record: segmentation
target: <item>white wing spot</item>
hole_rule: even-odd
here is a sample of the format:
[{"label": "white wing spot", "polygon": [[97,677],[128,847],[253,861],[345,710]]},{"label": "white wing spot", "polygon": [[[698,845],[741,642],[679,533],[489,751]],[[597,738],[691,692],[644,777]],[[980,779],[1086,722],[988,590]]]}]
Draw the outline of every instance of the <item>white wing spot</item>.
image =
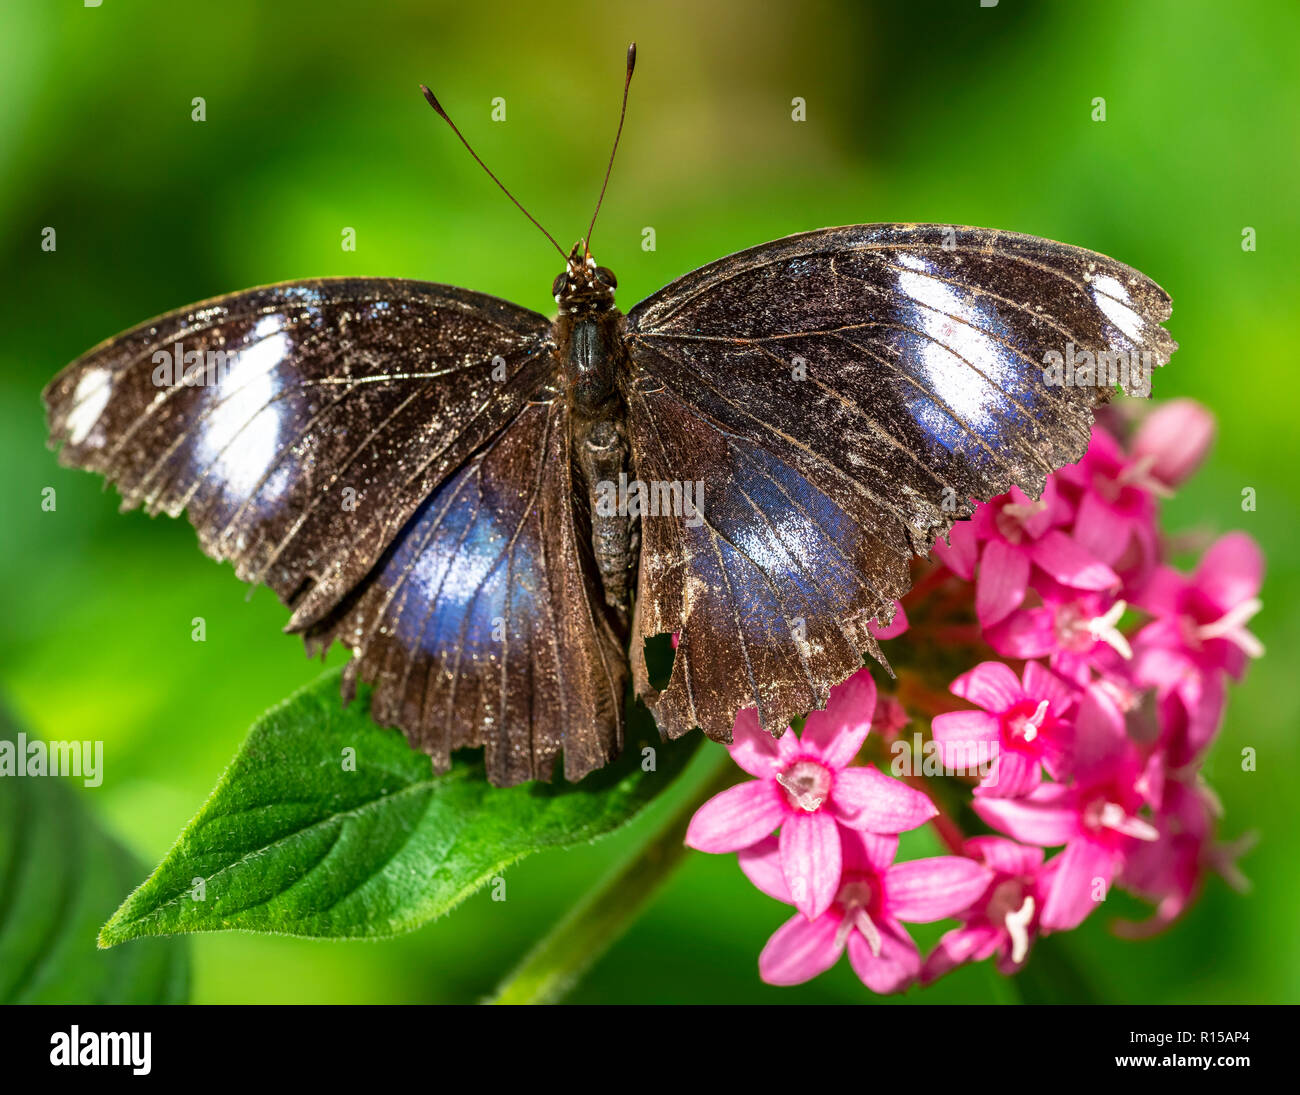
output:
[{"label": "white wing spot", "polygon": [[1092,294],[1098,307],[1103,313],[1126,337],[1135,342],[1139,341],[1143,325],[1140,315],[1127,304],[1131,299],[1127,290],[1118,280],[1107,275],[1100,275],[1093,280]]},{"label": "white wing spot", "polygon": [[73,407],[66,420],[70,443],[77,445],[86,439],[97,422],[110,397],[112,376],[107,368],[97,367],[86,372],[80,380],[73,396]]}]

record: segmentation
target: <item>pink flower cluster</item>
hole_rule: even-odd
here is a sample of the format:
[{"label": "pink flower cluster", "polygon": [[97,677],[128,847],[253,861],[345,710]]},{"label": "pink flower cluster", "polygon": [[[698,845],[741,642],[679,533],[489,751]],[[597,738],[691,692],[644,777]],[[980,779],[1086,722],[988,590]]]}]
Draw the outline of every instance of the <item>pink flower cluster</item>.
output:
[{"label": "pink flower cluster", "polygon": [[[1200,763],[1222,722],[1228,679],[1237,680],[1263,647],[1246,627],[1258,608],[1264,561],[1250,537],[1234,532],[1212,544],[1190,575],[1169,566],[1157,525],[1158,502],[1192,474],[1214,435],[1210,413],[1190,401],[1174,401],[1151,411],[1127,444],[1099,425],[1083,460],[1054,474],[1037,502],[1015,489],[978,507],[971,520],[955,527],[881,639],[911,629],[894,694],[880,695],[865,668],[831,692],[829,705],[777,740],[760,730],[752,708],[738,715],[730,756],[753,778],[721,793],[698,809],[685,840],[705,852],[738,852],[741,868],[758,889],[797,911],[770,939],[758,960],[762,978],[772,984],[798,984],[832,967],[845,950],[857,975],[875,993],[897,992],[968,962],[993,958],[1005,974],[1021,968],[1036,936],[1077,927],[1117,884],[1156,906],[1148,923],[1120,927],[1134,936],[1165,927],[1185,909],[1209,868],[1235,880],[1234,853],[1214,843],[1216,800],[1199,775]],[[936,777],[965,796],[990,833],[966,835],[916,786]],[[898,834],[931,823],[954,854],[896,863]],[[903,924],[958,920],[924,960]],[[964,706],[945,697],[925,654],[940,650],[970,666],[946,687]],[[930,725],[925,749],[939,758],[935,773],[898,734],[910,722]],[[882,761],[888,747],[896,779],[857,759],[867,753]]]}]

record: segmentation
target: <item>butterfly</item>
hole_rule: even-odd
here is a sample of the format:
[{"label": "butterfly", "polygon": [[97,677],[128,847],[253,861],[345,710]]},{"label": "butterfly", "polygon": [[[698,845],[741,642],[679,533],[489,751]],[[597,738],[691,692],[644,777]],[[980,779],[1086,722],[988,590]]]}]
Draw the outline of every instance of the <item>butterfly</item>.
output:
[{"label": "butterfly", "polygon": [[[565,259],[553,286],[556,319],[467,289],[403,279],[334,277],[253,288],[173,311],[102,343],[61,371],[44,392],[51,441],[62,463],[93,470],[117,484],[125,508],[188,515],[208,556],[232,562],[241,580],[269,585],[292,611],[286,628],[319,654],[338,641],[353,653],[344,673],[344,697],[371,683],[371,713],[446,770],[456,749],[481,746],[492,783],[585,776],[620,753],[628,678],[668,739],[698,729],[725,743],[740,709],[754,707],[762,727],[779,735],[793,716],[825,705],[830,688],[882,654],[870,629],[909,588],[910,565],[981,501],[1018,486],[1037,499],[1050,472],[1084,455],[1095,407],[1115,388],[1147,395],[1147,368],[1166,363],[1176,345],[1161,324],[1171,314],[1168,294],[1139,272],[1097,253],[1012,232],[932,224],[853,225],[795,235],[728,256],[685,275],[623,314],[614,304],[616,277],[592,258],[589,231]],[[668,681],[651,681],[645,646],[663,635],[677,641]],[[622,131],[636,48],[630,48],[615,150]],[[425,96],[482,166],[432,92]]]}]

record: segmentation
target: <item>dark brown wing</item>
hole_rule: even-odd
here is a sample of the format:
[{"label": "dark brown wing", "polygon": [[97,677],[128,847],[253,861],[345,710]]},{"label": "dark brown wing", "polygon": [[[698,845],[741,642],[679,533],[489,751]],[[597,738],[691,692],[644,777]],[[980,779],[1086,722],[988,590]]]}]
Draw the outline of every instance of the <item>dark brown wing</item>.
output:
[{"label": "dark brown wing", "polygon": [[[157,318],[97,347],[63,371],[45,391],[52,445],[62,442],[61,462],[98,471],[119,486],[124,507],[189,515],[206,554],[233,562],[240,579],[269,584],[293,610],[288,630],[311,631],[313,645],[335,636],[359,654],[366,678],[378,658],[364,645],[373,640],[387,665],[406,657],[421,671],[432,648],[445,661],[462,635],[454,588],[421,587],[441,631],[403,644],[382,630],[341,632],[332,624],[361,604],[423,528],[433,502],[475,477],[496,483],[482,510],[501,526],[519,519],[521,539],[538,535],[535,518],[525,522],[517,501],[537,488],[537,459],[555,441],[539,441],[538,422],[555,423],[532,402],[546,397],[555,368],[548,320],[495,298],[451,287],[394,279],[328,279],[278,285],[225,296]],[[412,708],[392,673],[382,678],[374,708],[446,766],[448,744],[488,744],[490,773],[499,783],[549,773],[560,729],[552,724],[538,741],[538,715],[563,702],[575,708],[577,755],[568,762],[574,772],[615,748],[621,724],[604,699],[610,671],[596,685],[580,668],[515,678],[516,653],[495,655],[480,648],[460,652],[459,687],[485,696],[499,685],[501,702]],[[505,579],[533,590],[536,611],[567,609],[588,580],[576,552],[536,552]],[[604,624],[567,621],[576,666],[587,667],[588,647],[604,652]],[[556,536],[564,521],[553,473],[543,483]],[[512,628],[536,626],[517,617],[531,608],[517,603]],[[489,554],[498,544],[488,535],[475,548]]]},{"label": "dark brown wing", "polygon": [[[1050,471],[1080,458],[1086,449],[1094,405],[1110,391],[1045,382],[1048,354],[1123,353],[1150,367],[1164,364],[1176,346],[1160,323],[1170,315],[1169,297],[1143,274],[1096,253],[1014,233],[935,225],[877,225],[837,228],[791,237],[722,259],[678,280],[633,309],[628,318],[630,432],[637,478],[703,481],[703,522],[644,519],[632,655],[634,682],[667,733],[676,736],[697,725],[718,740],[727,740],[738,708],[757,705],[762,725],[778,733],[792,715],[824,705],[829,688],[860,667],[864,652],[880,657],[866,626],[908,588],[911,555],[927,551],[972,505],[1018,485],[1037,498]],[[650,688],[644,665],[645,638],[681,632],[671,679],[662,693]],[[1118,371],[1134,395],[1149,391],[1138,370]]]},{"label": "dark brown wing", "polygon": [[431,495],[361,589],[337,614],[308,631],[309,646],[340,640],[360,653],[348,666],[345,688],[352,689],[357,677],[377,683],[372,712],[378,722],[406,727],[413,744],[432,755],[436,770],[446,770],[452,749],[483,744],[488,775],[497,785],[550,777],[562,748],[565,778],[574,781],[609,762],[621,750],[627,665],[624,648],[609,622],[590,557],[590,531],[577,517],[565,404],[558,398],[529,405],[508,427]]},{"label": "dark brown wing", "polygon": [[[52,445],[63,441],[60,462],[102,473],[120,488],[124,510],[143,505],[150,513],[187,511],[207,555],[233,562],[241,580],[266,583],[295,609],[294,625],[310,623],[334,606],[368,571],[429,492],[521,410],[549,370],[548,324],[543,317],[489,297],[443,286],[389,279],[330,279],[272,286],[226,296],[167,314],[100,345],[66,368],[44,392]],[[171,365],[186,354],[202,354],[182,376]],[[506,367],[493,379],[493,358]]]}]

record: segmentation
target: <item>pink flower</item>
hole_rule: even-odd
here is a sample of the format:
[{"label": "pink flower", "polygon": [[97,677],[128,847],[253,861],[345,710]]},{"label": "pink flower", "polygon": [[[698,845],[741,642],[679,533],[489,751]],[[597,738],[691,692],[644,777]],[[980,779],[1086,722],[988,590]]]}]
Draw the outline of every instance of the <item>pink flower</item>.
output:
[{"label": "pink flower", "polygon": [[1249,658],[1261,656],[1264,647],[1246,626],[1262,605],[1257,595],[1262,581],[1263,561],[1255,541],[1241,532],[1223,536],[1207,551],[1190,579],[1169,568],[1159,568],[1138,598],[1141,607],[1157,617],[1134,638],[1134,680],[1141,685],[1155,688],[1163,734],[1162,744],[1174,766],[1182,766],[1201,754],[1217,732],[1226,702],[1223,674],[1240,679]]},{"label": "pink flower", "polygon": [[925,964],[922,980],[928,983],[965,963],[981,961],[997,953],[999,971],[1005,974],[1016,973],[1025,962],[1038,928],[1039,917],[1053,870],[1044,868],[1044,853],[1041,848],[1022,845],[1001,837],[983,836],[966,840],[964,853],[992,870],[993,876],[984,892],[961,916],[964,924],[944,934]]},{"label": "pink flower", "polygon": [[779,855],[788,888],[802,914],[814,918],[827,910],[839,887],[841,872],[840,825],[877,833],[897,833],[918,827],[938,812],[925,795],[869,766],[849,767],[869,733],[877,689],[865,668],[831,690],[827,709],[809,713],[801,737],[789,728],[779,740],[760,730],[755,709],[745,709],[737,716],[730,756],[755,778],[715,795],[696,812],[688,828],[685,843],[701,851],[719,853],[736,851],[752,846],[780,827]]},{"label": "pink flower", "polygon": [[1037,584],[1043,605],[1017,610],[983,633],[985,640],[1000,656],[1017,659],[1050,658],[1051,667],[1069,680],[1086,683],[1091,669],[1109,666],[1117,656],[1126,660],[1132,657],[1131,644],[1118,625],[1127,608],[1126,602],[1106,593],[1082,592],[1045,580]]},{"label": "pink flower", "polygon": [[1215,429],[1214,416],[1204,407],[1190,399],[1176,399],[1155,406],[1142,423],[1131,446],[1134,463],[1145,469],[1150,478],[1168,488],[1175,487],[1190,477],[1203,460],[1213,440]]},{"label": "pink flower", "polygon": [[1070,750],[1072,727],[1065,717],[1075,702],[1072,688],[1038,662],[1025,664],[1022,681],[1002,662],[986,661],[954,680],[950,691],[983,709],[943,713],[932,719],[932,733],[947,767],[968,771],[991,753],[998,759],[978,787],[975,794],[1004,797],[1025,795],[1040,783],[1042,766],[1055,777],[1063,773]]},{"label": "pink flower", "polygon": [[1063,482],[1080,491],[1073,526],[1073,536],[1080,547],[1102,562],[1115,567],[1133,544],[1143,560],[1153,560],[1157,555],[1155,516],[1155,497],[1169,494],[1168,489],[1150,474],[1157,457],[1152,454],[1137,460],[1127,458],[1118,441],[1102,428],[1094,427],[1088,451],[1079,463],[1061,469],[1057,474]]},{"label": "pink flower", "polygon": [[1060,583],[1075,589],[1102,590],[1119,586],[1119,577],[1060,528],[1069,518],[1069,506],[1059,494],[1053,477],[1048,478],[1042,498],[1034,502],[1017,487],[977,508],[968,526],[954,528],[949,547],[936,547],[940,559],[963,578],[976,577],[975,608],[983,627],[993,626],[1022,604],[1035,568]]},{"label": "pink flower", "polygon": [[1203,673],[1220,669],[1238,680],[1243,674],[1247,659],[1263,655],[1263,645],[1245,626],[1262,606],[1258,596],[1262,582],[1264,561],[1257,545],[1247,534],[1238,532],[1223,536],[1208,549],[1190,578],[1168,567],[1160,568],[1143,589],[1138,600],[1140,607],[1158,618],[1137,634],[1136,645],[1146,652],[1159,647],[1176,656],[1172,662],[1162,662],[1156,672],[1144,674],[1147,684],[1166,685],[1191,667]]},{"label": "pink flower", "polygon": [[[1245,887],[1234,861],[1243,848],[1215,840],[1216,802],[1197,769],[1222,720],[1229,685],[1264,648],[1248,628],[1259,607],[1264,563],[1254,541],[1240,532],[1219,539],[1189,576],[1163,565],[1157,522],[1158,504],[1202,462],[1214,435],[1214,419],[1203,407],[1182,399],[1159,407],[1142,419],[1128,444],[1127,415],[1112,408],[1099,414],[1084,459],[1047,477],[1041,500],[1031,500],[1018,488],[981,504],[932,550],[937,564],[921,574],[886,626],[873,619],[867,629],[882,641],[908,631],[896,695],[878,695],[865,670],[831,692],[827,711],[810,713],[802,732],[775,740],[760,731],[753,710],[738,715],[731,755],[754,779],[710,799],[691,820],[686,843],[711,852],[739,851],[740,866],[759,889],[798,910],[767,942],[758,961],[762,979],[778,986],[803,982],[834,966],[844,953],[867,988],[884,994],[934,980],[960,965],[991,958],[1003,975],[1019,972],[1038,936],[1078,927],[1116,884],[1155,906],[1151,918],[1116,928],[1134,938],[1170,925],[1194,899],[1210,869]],[[873,725],[878,734],[922,764],[905,784],[853,763]],[[959,855],[895,864],[900,833],[928,820]],[[916,786],[953,771],[983,776],[977,786],[947,781],[947,789],[970,796],[942,816]],[[904,925],[955,917],[924,963]],[[918,731],[907,749],[895,740],[911,718],[901,701],[931,721],[932,747]],[[1003,835],[966,837],[964,805]],[[972,665],[949,685],[970,707],[954,712],[940,693],[951,674]]]},{"label": "pink flower", "polygon": [[[919,952],[901,922],[930,922],[959,914],[984,892],[994,873],[972,859],[955,856],[936,857],[895,864],[898,838],[841,829],[843,878],[828,908],[814,919],[798,914],[785,923],[771,938],[759,957],[760,976],[769,984],[788,985],[805,982],[834,966],[847,947],[851,965],[868,989],[883,994],[902,991],[917,978],[922,967]],[[795,904],[787,886],[776,841],[770,838],[740,855],[741,868],[759,889],[786,904]]]},{"label": "pink flower", "polygon": [[1123,715],[1106,689],[1091,688],[1082,696],[1077,717],[1071,783],[1043,783],[1022,799],[982,797],[974,801],[975,812],[990,825],[1022,842],[1049,847],[1064,844],[1040,917],[1044,931],[1067,930],[1078,926],[1104,897],[1135,841],[1155,841],[1159,834],[1149,821],[1137,815],[1151,796],[1151,774],[1126,736]]}]

